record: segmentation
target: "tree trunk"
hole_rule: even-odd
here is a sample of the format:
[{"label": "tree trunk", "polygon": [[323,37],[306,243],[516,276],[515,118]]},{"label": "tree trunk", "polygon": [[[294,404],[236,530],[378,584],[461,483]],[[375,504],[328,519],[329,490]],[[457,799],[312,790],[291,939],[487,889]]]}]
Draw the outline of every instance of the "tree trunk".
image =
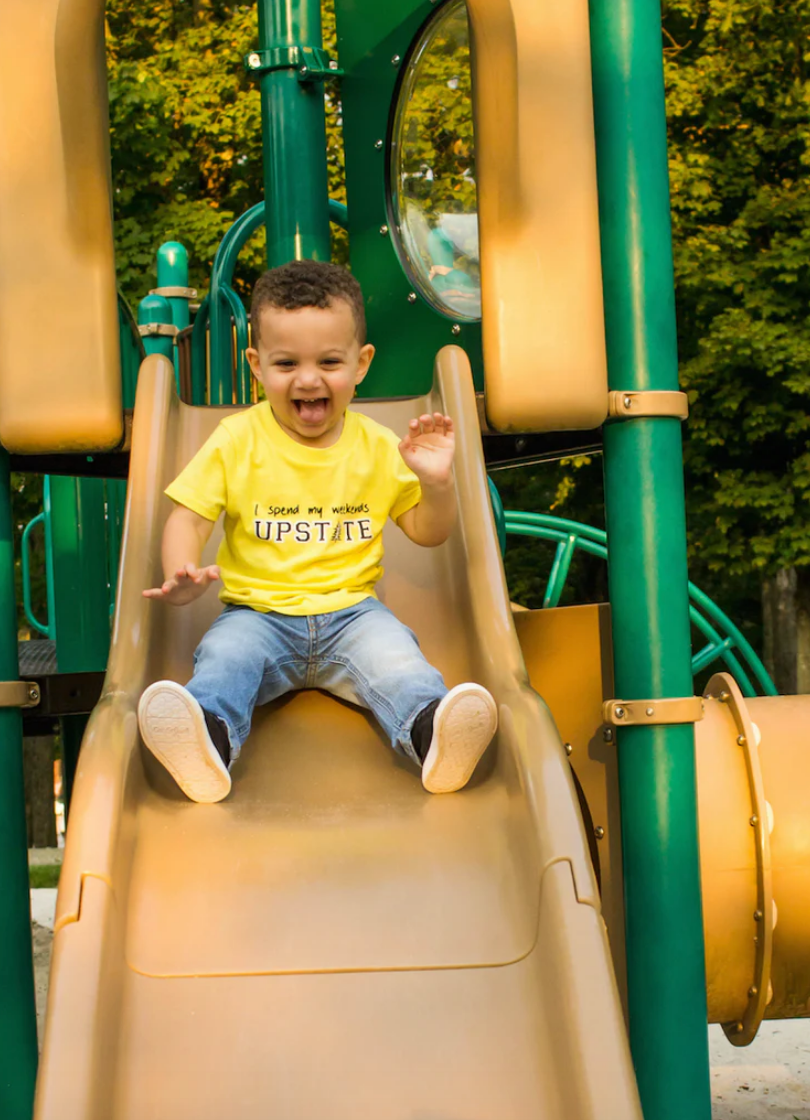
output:
[{"label": "tree trunk", "polygon": [[810,693],[810,573],[803,569],[788,568],[781,570],[763,582],[762,595],[764,634],[764,659],[766,667],[780,693],[785,694]]},{"label": "tree trunk", "polygon": [[54,741],[52,736],[25,737],[23,744],[24,775],[28,847],[57,847],[57,841],[54,802]]}]

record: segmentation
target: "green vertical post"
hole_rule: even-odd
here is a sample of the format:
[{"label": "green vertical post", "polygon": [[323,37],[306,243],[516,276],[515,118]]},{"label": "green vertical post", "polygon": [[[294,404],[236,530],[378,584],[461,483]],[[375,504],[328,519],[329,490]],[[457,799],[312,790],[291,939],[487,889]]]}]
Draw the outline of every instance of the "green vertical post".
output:
[{"label": "green vertical post", "polygon": [[[148,326],[153,324],[157,326],[173,326],[170,301],[163,296],[155,294],[149,294],[141,300],[138,307],[138,326]],[[171,359],[174,351],[174,340],[169,334],[143,334],[143,344],[147,355],[160,354]]]},{"label": "green vertical post", "polygon": [[[37,1063],[37,1038],[32,953],[23,771],[21,718],[19,709],[3,707],[0,711],[0,1116],[5,1120],[31,1120]],[[5,590],[0,599],[0,680],[11,681],[19,679],[10,489],[9,459],[6,451],[0,448],[0,584]]]},{"label": "green vertical post", "polygon": [[[322,82],[299,82],[297,69],[288,68],[263,72],[260,81],[268,266],[273,267],[294,259],[330,260],[325,117]],[[322,49],[320,0],[258,0],[259,47],[261,51],[297,46]]]},{"label": "green vertical post", "polygon": [[[157,285],[160,293],[165,295],[169,303],[172,323],[180,332],[190,326],[189,295],[166,294],[175,289],[189,291],[188,284],[189,278],[188,255],[186,248],[180,242],[170,241],[162,244],[157,251]],[[175,346],[172,351],[176,374],[179,378],[179,357]]]},{"label": "green vertical post", "polygon": [[[630,1043],[646,1120],[710,1120],[710,1100],[704,955],[698,851],[694,733],[692,725],[622,728],[618,741],[625,895]],[[609,379],[611,390],[677,390],[678,376],[659,0],[591,0],[591,40]],[[692,695],[681,430],[677,418],[619,420],[606,425],[604,443],[606,503],[616,696],[625,700]]]}]

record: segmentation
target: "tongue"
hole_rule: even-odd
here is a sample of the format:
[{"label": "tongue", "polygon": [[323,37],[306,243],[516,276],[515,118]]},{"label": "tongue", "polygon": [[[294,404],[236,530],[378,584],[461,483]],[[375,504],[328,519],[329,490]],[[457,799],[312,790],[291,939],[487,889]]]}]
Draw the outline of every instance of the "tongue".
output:
[{"label": "tongue", "polygon": [[322,398],[312,402],[300,401],[298,408],[300,418],[306,423],[315,425],[321,423],[325,418],[327,410],[327,401]]}]

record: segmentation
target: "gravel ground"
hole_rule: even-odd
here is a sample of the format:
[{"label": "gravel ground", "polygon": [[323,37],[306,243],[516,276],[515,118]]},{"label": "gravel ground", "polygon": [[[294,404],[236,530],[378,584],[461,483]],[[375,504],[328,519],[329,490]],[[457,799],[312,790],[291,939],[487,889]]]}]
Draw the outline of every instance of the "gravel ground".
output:
[{"label": "gravel ground", "polygon": [[[735,1048],[728,1043],[719,1026],[709,1027],[712,1087],[712,1120],[810,1120],[810,1020],[787,1020],[763,1024],[753,1044],[745,1048]],[[33,890],[32,894],[33,936],[37,1014],[40,1042],[42,1038],[56,890]]]}]

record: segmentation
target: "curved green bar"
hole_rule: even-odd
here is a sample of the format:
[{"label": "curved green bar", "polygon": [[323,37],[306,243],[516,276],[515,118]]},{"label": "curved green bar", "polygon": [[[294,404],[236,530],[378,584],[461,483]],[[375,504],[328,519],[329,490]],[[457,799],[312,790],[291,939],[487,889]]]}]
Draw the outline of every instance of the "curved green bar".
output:
[{"label": "curved green bar", "polygon": [[50,625],[45,625],[38,621],[33,612],[31,597],[30,556],[30,537],[34,529],[40,524],[44,524],[46,516],[44,511],[32,519],[26,526],[22,534],[21,547],[21,558],[23,602],[25,616],[30,625],[47,638],[53,639],[54,635],[51,631]]}]

